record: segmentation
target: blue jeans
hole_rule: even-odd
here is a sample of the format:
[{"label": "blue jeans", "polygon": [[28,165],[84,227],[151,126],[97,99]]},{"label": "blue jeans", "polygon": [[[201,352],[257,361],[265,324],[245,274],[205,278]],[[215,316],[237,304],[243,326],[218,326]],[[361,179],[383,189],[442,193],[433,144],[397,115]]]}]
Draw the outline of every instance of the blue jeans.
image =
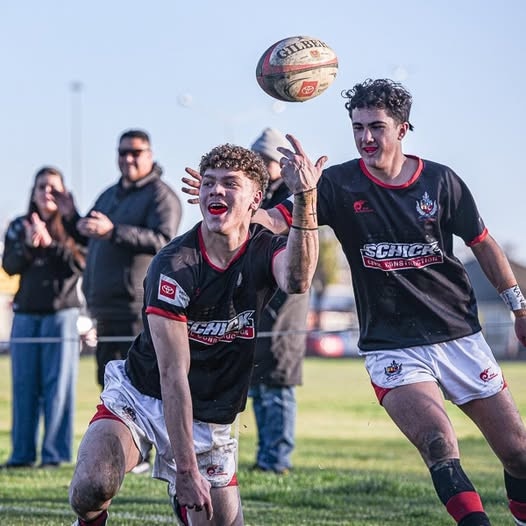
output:
[{"label": "blue jeans", "polygon": [[256,462],[260,468],[277,472],[281,472],[292,467],[291,456],[295,443],[295,425],[296,409],[295,390],[294,386],[282,387],[274,387],[261,384],[250,387],[249,394],[252,398],[258,433],[258,444]]},{"label": "blue jeans", "polygon": [[12,372],[12,453],[8,463],[19,464],[32,463],[36,461],[40,417],[43,417],[44,431],[41,452],[41,463],[71,462],[72,450],[76,384],[78,372],[79,350],[79,337],[76,324],[79,311],[75,307],[47,315],[15,313],[11,333],[11,338],[61,338],[61,342],[11,342],[10,349]]}]

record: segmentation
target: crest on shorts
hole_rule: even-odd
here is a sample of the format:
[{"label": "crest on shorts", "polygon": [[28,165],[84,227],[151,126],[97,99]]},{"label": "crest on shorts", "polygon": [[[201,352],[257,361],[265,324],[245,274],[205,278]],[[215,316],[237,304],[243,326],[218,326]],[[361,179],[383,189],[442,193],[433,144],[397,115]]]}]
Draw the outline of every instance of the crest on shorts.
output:
[{"label": "crest on shorts", "polygon": [[425,192],[420,200],[416,201],[416,209],[421,219],[429,219],[433,218],[437,214],[438,208],[437,202],[432,200],[427,192]]},{"label": "crest on shorts", "polygon": [[484,382],[488,382],[499,376],[499,374],[491,369],[491,367],[485,369],[479,374],[480,379]]},{"label": "crest on shorts", "polygon": [[206,472],[208,476],[208,477],[212,477],[223,476],[227,474],[223,465],[213,464],[209,464],[211,465],[206,466]]},{"label": "crest on shorts", "polygon": [[384,372],[386,376],[391,377],[401,374],[402,370],[402,363],[397,363],[394,359],[388,366],[384,367]]},{"label": "crest on shorts", "polygon": [[132,407],[128,406],[123,406],[122,409],[123,414],[133,421],[135,422],[136,420],[136,415],[135,411]]}]

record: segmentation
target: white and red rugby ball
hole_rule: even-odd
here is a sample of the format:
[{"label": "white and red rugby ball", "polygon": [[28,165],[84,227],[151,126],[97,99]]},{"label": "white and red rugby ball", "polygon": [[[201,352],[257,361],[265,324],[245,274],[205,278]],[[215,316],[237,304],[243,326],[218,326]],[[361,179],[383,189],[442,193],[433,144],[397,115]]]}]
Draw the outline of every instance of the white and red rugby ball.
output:
[{"label": "white and red rugby ball", "polygon": [[338,68],[338,59],[334,51],[324,42],[316,38],[305,36],[296,36],[286,38],[275,43],[264,52],[257,65],[256,76],[259,85],[267,94],[281,101],[294,102],[302,102],[316,97],[325,91],[333,82],[336,76]]}]

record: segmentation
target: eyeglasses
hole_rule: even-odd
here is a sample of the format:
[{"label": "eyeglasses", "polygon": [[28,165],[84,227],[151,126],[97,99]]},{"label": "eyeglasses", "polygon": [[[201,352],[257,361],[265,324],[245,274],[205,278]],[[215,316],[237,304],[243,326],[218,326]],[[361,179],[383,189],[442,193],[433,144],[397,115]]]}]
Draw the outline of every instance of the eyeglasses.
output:
[{"label": "eyeglasses", "polygon": [[142,153],[151,150],[148,148],[144,148],[146,149],[119,149],[117,154],[121,157],[126,157],[130,155],[135,158],[138,158]]}]

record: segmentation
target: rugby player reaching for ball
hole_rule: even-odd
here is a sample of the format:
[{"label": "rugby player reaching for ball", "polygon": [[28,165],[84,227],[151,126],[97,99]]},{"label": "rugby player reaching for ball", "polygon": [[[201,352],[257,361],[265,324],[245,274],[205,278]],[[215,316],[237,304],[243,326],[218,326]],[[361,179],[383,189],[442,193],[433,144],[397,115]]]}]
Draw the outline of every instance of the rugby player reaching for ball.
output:
[{"label": "rugby player reaching for ball", "polygon": [[289,294],[308,291],[317,261],[318,243],[316,212],[316,185],[327,157],[322,157],[314,164],[306,157],[299,143],[291,137],[292,150],[284,150],[282,176],[296,198],[289,238],[275,235],[251,221],[263,198],[268,180],[268,172],[261,157],[247,149],[229,144],[216,147],[202,157],[199,172],[202,179],[199,197],[203,221],[184,234],[175,238],[154,257],[146,276],[143,314],[144,330],[132,344],[126,360],[114,360],[107,365],[101,401],[81,443],[70,489],[70,503],[79,518],[74,524],[106,525],[110,502],[120,489],[125,473],[133,469],[152,444],[157,450],[152,476],[168,482],[168,491],[178,520],[183,524],[243,525],[243,516],[235,470],[236,441],[231,436],[231,424],[245,406],[255,347],[256,328],[261,309],[279,287]]}]

